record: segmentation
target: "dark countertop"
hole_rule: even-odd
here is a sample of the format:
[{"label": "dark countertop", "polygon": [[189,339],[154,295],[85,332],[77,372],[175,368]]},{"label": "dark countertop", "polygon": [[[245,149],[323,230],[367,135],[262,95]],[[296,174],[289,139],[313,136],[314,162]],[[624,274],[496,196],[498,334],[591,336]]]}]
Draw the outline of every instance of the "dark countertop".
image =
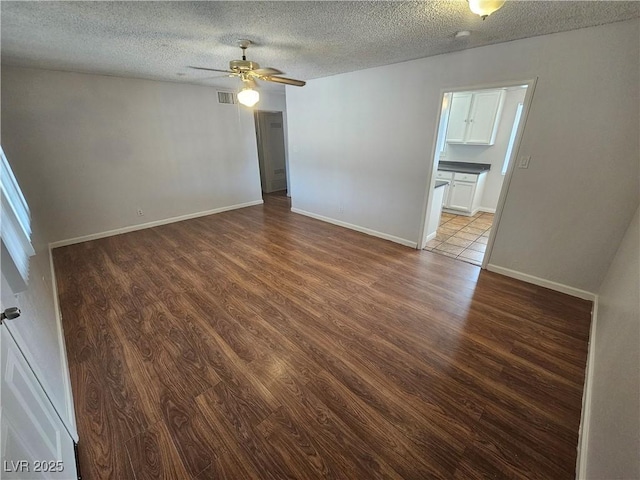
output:
[{"label": "dark countertop", "polygon": [[444,181],[438,180],[435,183],[435,188],[438,188],[446,185],[450,183],[448,181]]},{"label": "dark countertop", "polygon": [[491,164],[476,163],[464,162],[444,161],[440,161],[438,165],[438,170],[445,171],[463,173],[478,174],[489,171],[491,167]]}]

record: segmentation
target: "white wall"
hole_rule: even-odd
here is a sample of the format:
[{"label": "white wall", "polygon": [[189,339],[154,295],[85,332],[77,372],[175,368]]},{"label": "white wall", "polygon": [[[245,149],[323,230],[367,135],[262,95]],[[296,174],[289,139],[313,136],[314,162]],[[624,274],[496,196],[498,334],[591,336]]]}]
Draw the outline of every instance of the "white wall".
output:
[{"label": "white wall", "polygon": [[640,479],[640,254],[640,209],[638,209],[621,243],[599,291],[597,322],[591,346],[594,350],[593,375],[590,381],[591,406],[588,421],[588,445],[586,453],[587,470],[584,479]]},{"label": "white wall", "polygon": [[492,210],[496,209],[504,178],[501,173],[518,105],[524,101],[526,89],[516,87],[508,89],[505,94],[505,100],[494,145],[489,146],[446,144],[445,149],[445,157],[441,157],[440,160],[490,164],[491,168],[487,175],[483,196],[480,203],[480,207]]},{"label": "white wall", "polygon": [[287,88],[287,105],[289,120],[289,148],[293,207],[417,243],[426,187],[431,180],[430,162],[441,92],[451,88],[479,86],[539,77],[520,153],[532,157],[530,168],[515,170],[490,263],[509,269],[590,292],[597,290],[638,201],[639,115],[639,24],[637,20],[531,38],[315,80],[302,89]]},{"label": "white wall", "polygon": [[[218,104],[215,88],[173,83],[12,67],[2,67],[2,142],[7,156],[12,159],[15,171],[31,201],[32,208],[40,211],[47,240],[54,242],[174,217],[261,200],[261,196],[255,134],[252,111],[241,106]],[[268,103],[268,94],[262,92],[263,102]],[[144,217],[137,216],[137,208],[143,209]]]}]

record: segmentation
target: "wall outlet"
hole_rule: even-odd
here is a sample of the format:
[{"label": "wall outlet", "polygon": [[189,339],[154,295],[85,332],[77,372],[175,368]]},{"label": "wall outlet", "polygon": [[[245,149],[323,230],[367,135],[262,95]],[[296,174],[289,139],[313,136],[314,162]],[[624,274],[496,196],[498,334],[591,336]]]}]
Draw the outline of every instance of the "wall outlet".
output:
[{"label": "wall outlet", "polygon": [[137,211],[137,216],[143,216],[144,214],[142,209],[140,208],[138,208]]},{"label": "wall outlet", "polygon": [[529,165],[531,158],[530,156],[522,156],[520,157],[519,158],[518,167],[522,169],[525,169],[529,168]]}]

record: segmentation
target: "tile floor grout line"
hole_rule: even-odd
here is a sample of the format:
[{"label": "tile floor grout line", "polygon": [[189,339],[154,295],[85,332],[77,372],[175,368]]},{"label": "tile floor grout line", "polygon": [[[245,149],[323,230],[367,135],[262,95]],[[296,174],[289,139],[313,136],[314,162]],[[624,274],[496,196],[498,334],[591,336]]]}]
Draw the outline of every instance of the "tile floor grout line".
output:
[{"label": "tile floor grout line", "polygon": [[486,212],[479,212],[473,216],[456,215],[443,212],[440,224],[436,232],[436,237],[427,243],[425,250],[465,261],[476,265],[480,265],[486,249],[486,244],[493,221],[494,215]]}]

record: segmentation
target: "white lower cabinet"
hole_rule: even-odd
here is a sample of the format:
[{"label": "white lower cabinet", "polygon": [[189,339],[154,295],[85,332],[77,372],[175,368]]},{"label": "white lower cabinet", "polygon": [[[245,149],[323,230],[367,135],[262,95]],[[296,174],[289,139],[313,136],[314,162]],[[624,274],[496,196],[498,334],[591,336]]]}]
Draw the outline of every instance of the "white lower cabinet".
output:
[{"label": "white lower cabinet", "polygon": [[458,173],[438,171],[437,178],[443,180],[448,180],[450,183],[444,200],[443,209],[452,213],[467,215],[472,215],[477,212],[482,198],[486,176],[486,171],[479,174]]},{"label": "white lower cabinet", "polygon": [[476,184],[470,182],[454,180],[451,186],[450,194],[447,208],[469,212],[471,212],[476,188]]}]

